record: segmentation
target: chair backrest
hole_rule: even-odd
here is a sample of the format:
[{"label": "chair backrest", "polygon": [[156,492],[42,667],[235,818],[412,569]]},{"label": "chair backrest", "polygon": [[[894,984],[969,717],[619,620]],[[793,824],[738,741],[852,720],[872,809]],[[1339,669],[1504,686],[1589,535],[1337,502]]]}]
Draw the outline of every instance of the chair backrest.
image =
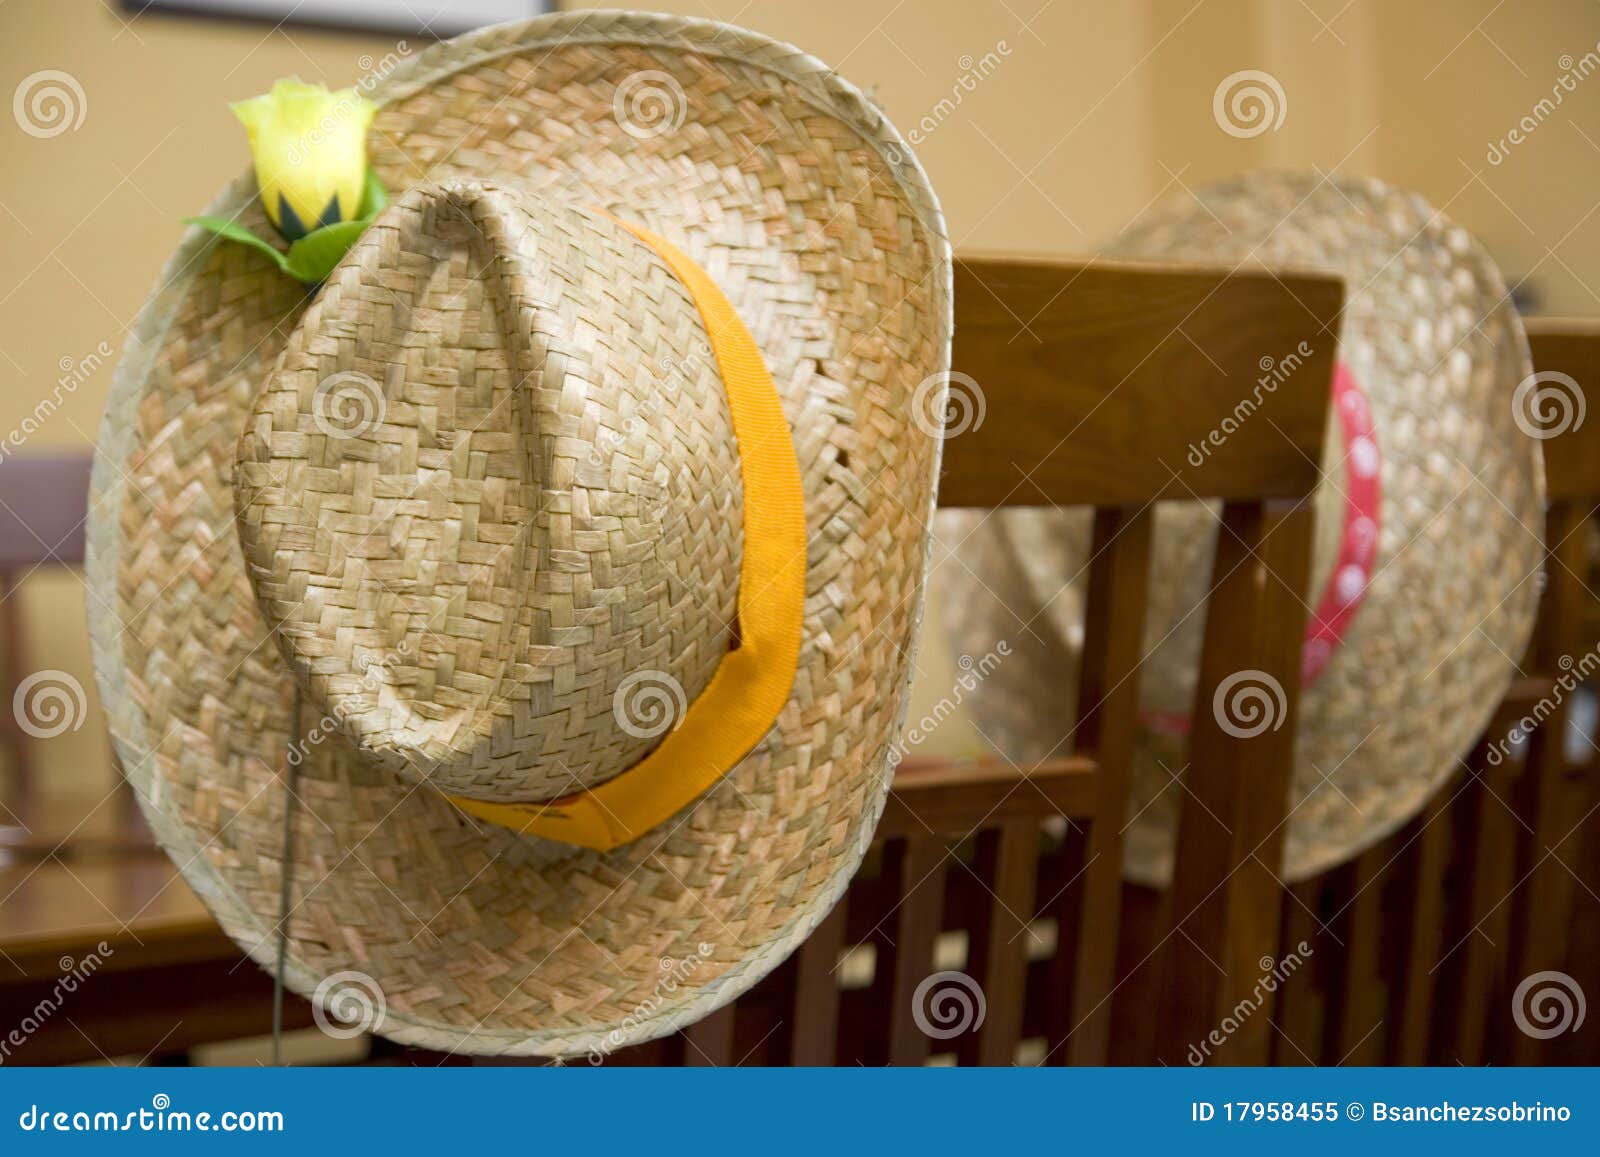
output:
[{"label": "chair backrest", "polygon": [[1592,834],[1600,796],[1600,760],[1573,764],[1565,740],[1578,685],[1596,674],[1597,602],[1592,577],[1593,522],[1600,491],[1600,319],[1528,319],[1535,375],[1509,386],[1501,403],[1518,415],[1525,436],[1539,438],[1544,455],[1548,500],[1544,530],[1548,551],[1534,637],[1492,721],[1462,768],[1410,823],[1348,864],[1297,886],[1284,910],[1285,946],[1328,927],[1311,969],[1280,992],[1280,1061],[1287,1063],[1494,1064],[1600,1059],[1591,1035],[1571,1032],[1538,1037],[1518,1030],[1513,1010],[1517,987],[1529,976],[1552,977],[1552,993],[1570,980],[1591,995],[1600,987],[1600,835]]},{"label": "chair backrest", "polygon": [[[618,1053],[618,1063],[920,1063],[945,1053],[962,1063],[1103,1062],[1107,1057],[1117,952],[1121,846],[1136,716],[1154,501],[1221,498],[1223,527],[1215,560],[1178,853],[1174,936],[1228,967],[1190,969],[1172,1018],[1203,1033],[1254,979],[1258,957],[1276,949],[1276,923],[1258,918],[1264,894],[1276,912],[1276,881],[1258,865],[1275,861],[1286,799],[1312,525],[1308,498],[1317,486],[1343,285],[1326,275],[1215,267],[986,257],[958,260],[953,389],[984,414],[947,439],[941,506],[1073,505],[1095,508],[1073,756],[1019,769],[1000,757],[954,764],[909,759],[900,767],[874,850],[842,903],[784,967],[730,1007],[672,1039]],[[1235,671],[1254,668],[1276,677],[1289,695],[1284,728],[1247,741],[1223,731],[1209,709],[1214,688]],[[1314,351],[1288,382],[1271,392],[1256,391],[1263,358],[1306,347]],[[1189,449],[1215,429],[1232,431],[1195,465]],[[1241,1037],[1240,1057],[1258,1055],[1265,1041]],[[1260,403],[1245,422],[1236,407],[1247,396]]]}]

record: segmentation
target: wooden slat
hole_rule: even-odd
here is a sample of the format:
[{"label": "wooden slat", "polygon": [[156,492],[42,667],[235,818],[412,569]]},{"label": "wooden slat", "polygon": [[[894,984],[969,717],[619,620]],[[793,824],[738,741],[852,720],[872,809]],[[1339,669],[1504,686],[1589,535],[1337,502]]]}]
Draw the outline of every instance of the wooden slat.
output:
[{"label": "wooden slat", "polygon": [[1337,946],[1322,924],[1326,876],[1319,876],[1291,887],[1284,895],[1280,961],[1293,953],[1304,962],[1284,982],[1277,993],[1276,1038],[1273,1044],[1274,1064],[1289,1066],[1318,1065],[1325,1052],[1324,1033],[1327,1016],[1327,999],[1319,979],[1331,970],[1327,967],[1329,950]]},{"label": "wooden slat", "polygon": [[1467,846],[1467,887],[1464,895],[1466,928],[1455,949],[1460,973],[1458,1007],[1468,1012],[1457,1025],[1453,1059],[1468,1065],[1484,1064],[1493,1041],[1489,1017],[1482,1010],[1503,1008],[1499,996],[1510,996],[1505,984],[1511,909],[1509,903],[1514,880],[1513,848],[1519,825],[1512,809],[1514,765],[1508,760],[1496,765],[1487,763],[1482,744],[1468,763],[1480,784],[1469,798],[1472,808],[1469,824],[1473,836]]},{"label": "wooden slat", "polygon": [[[1049,501],[1101,506],[1138,506],[1155,497],[1296,498],[1314,490],[1322,451],[1326,385],[1331,379],[1343,283],[1325,274],[1162,264],[971,257],[956,263],[954,369],[978,383],[987,418],[948,441],[939,501],[946,506],[991,506]],[[1285,380],[1312,382],[1321,406],[1307,406],[1304,390],[1259,387],[1263,354],[1292,369]],[[1205,441],[1227,419],[1230,433],[1219,447]],[[1240,421],[1241,399],[1255,405],[1248,420]]]},{"label": "wooden slat", "polygon": [[[1298,702],[1299,654],[1306,612],[1302,597],[1308,581],[1312,511],[1308,504],[1226,504],[1223,510],[1194,709],[1188,772],[1181,807],[1172,895],[1177,931],[1206,961],[1178,978],[1176,968],[1168,967],[1160,1060],[1175,1063],[1257,987],[1263,958],[1274,958],[1279,948],[1281,885],[1275,871],[1281,862]],[[1213,709],[1214,694],[1224,681],[1243,671],[1264,672],[1283,692],[1282,723],[1255,735],[1229,734]],[[1265,1063],[1271,1052],[1273,994],[1265,992],[1261,1004],[1211,1056],[1216,1063]]]},{"label": "wooden slat", "polygon": [[1342,943],[1328,1010],[1331,1039],[1325,1042],[1325,1064],[1371,1066],[1381,1062],[1385,1039],[1383,1031],[1388,1008],[1381,972],[1384,911],[1383,872],[1395,849],[1385,840],[1336,870],[1333,875],[1335,913],[1332,923],[1333,934]]},{"label": "wooden slat", "polygon": [[995,894],[984,959],[983,979],[988,1011],[979,1032],[978,1058],[981,1065],[1000,1066],[1015,1064],[1017,1046],[1021,1040],[1029,925],[1035,901],[1036,866],[1041,837],[1039,824],[1018,820],[1001,826],[995,851],[993,889]]},{"label": "wooden slat", "polygon": [[1407,916],[1400,928],[1391,1001],[1388,1063],[1413,1066],[1428,1064],[1436,1002],[1436,969],[1447,946],[1444,942],[1446,871],[1450,847],[1451,824],[1446,813],[1464,785],[1459,776],[1429,800],[1420,816],[1403,830],[1404,849],[1397,871],[1402,882],[1398,903]]},{"label": "wooden slat", "polygon": [[[1517,787],[1517,811],[1532,830],[1519,830],[1515,879],[1520,882],[1513,898],[1508,967],[1512,983],[1536,971],[1563,970],[1567,965],[1578,841],[1570,839],[1576,818],[1566,811],[1566,737],[1571,693],[1581,676],[1568,670],[1588,651],[1582,639],[1587,595],[1581,576],[1586,568],[1588,502],[1564,498],[1550,504],[1545,524],[1550,553],[1531,660],[1536,669],[1567,681],[1548,698],[1549,713],[1529,738],[1526,769]],[[1549,1059],[1552,1051],[1539,1039],[1518,1032],[1509,1038],[1515,1062],[1529,1064]],[[1600,341],[1585,344],[1600,349]]]},{"label": "wooden slat", "polygon": [[847,898],[841,900],[798,950],[793,1004],[798,1013],[792,1019],[791,1063],[798,1066],[831,1066],[837,1062],[837,1027],[839,1003],[839,982],[837,968],[846,922]]},{"label": "wooden slat", "polygon": [[934,948],[942,926],[947,847],[942,836],[908,836],[901,866],[899,906],[897,910],[894,935],[896,948],[889,1022],[889,1063],[901,1066],[921,1065],[928,1055],[930,1039],[917,1023],[917,1013],[926,1013],[914,996],[918,987],[934,970]]},{"label": "wooden slat", "polygon": [[877,832],[880,840],[935,833],[966,836],[978,820],[990,826],[1013,820],[1047,818],[1057,815],[1084,817],[1092,814],[1098,792],[1098,769],[1093,760],[1074,756],[1022,767],[1021,773],[1030,783],[1025,789],[1018,789],[1019,768],[1003,759],[984,759],[954,763],[920,758],[904,762],[895,775],[893,789]]},{"label": "wooden slat", "polygon": [[1092,537],[1077,715],[1076,750],[1092,754],[1101,768],[1099,793],[1089,830],[1073,992],[1074,1027],[1068,1049],[1073,1064],[1107,1064],[1111,1018],[1110,999],[1114,987],[1121,892],[1122,838],[1138,717],[1139,681],[1152,532],[1152,509],[1146,506],[1137,510],[1104,510],[1096,512]]}]

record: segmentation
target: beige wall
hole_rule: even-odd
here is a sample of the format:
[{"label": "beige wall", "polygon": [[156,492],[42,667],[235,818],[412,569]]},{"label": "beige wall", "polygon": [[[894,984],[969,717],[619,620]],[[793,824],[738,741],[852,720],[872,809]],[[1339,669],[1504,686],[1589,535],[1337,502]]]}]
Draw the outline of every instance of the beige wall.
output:
[{"label": "beige wall", "polygon": [[[901,128],[921,127],[921,154],[943,199],[958,248],[1086,251],[1162,193],[1256,165],[1287,164],[1378,175],[1421,192],[1481,235],[1515,281],[1526,276],[1549,310],[1600,313],[1600,212],[1600,76],[1579,80],[1547,116],[1534,107],[1600,40],[1600,10],[1585,0],[1539,0],[1501,7],[1492,0],[1142,0],[1110,4],[1085,0],[683,0],[654,7],[733,20],[802,45],[874,91]],[[24,134],[13,119],[0,120],[0,370],[0,432],[16,428],[55,384],[64,358],[81,363],[103,341],[116,347],[179,234],[178,222],[246,163],[243,139],[224,102],[259,92],[284,73],[344,85],[395,46],[393,39],[145,15],[129,22],[113,0],[10,0],[0,7],[0,97],[43,68],[72,73],[87,98],[82,127],[46,140]],[[60,576],[31,580],[24,592],[34,662],[89,677],[78,582]],[[1224,134],[1212,116],[1212,94],[1224,75],[1250,68],[1269,71],[1283,87],[1287,111],[1280,129],[1247,140]],[[33,446],[80,444],[92,438],[111,373],[99,367],[30,440]],[[104,761],[96,726],[44,746],[52,792],[76,792]],[[1485,152],[1527,114],[1543,122],[1497,166]],[[949,687],[932,622],[925,700]],[[997,62],[966,91],[959,79],[988,54]],[[971,749],[974,740],[952,725],[940,745]]]}]

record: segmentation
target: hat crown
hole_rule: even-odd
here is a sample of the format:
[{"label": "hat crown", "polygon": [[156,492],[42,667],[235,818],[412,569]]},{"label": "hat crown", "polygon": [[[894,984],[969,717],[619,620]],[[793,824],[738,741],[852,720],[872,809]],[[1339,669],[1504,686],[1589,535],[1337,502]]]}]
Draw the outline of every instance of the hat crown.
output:
[{"label": "hat crown", "polygon": [[502,801],[550,799],[607,780],[639,761],[705,686],[731,642],[742,540],[742,491],[727,403],[702,321],[686,290],[655,253],[603,213],[557,201],[528,206],[507,191],[475,182],[409,191],[366,231],[307,310],[255,405],[241,442],[235,493],[241,540],[259,605],[308,699],[307,728],[321,712],[375,765],[455,794]]}]

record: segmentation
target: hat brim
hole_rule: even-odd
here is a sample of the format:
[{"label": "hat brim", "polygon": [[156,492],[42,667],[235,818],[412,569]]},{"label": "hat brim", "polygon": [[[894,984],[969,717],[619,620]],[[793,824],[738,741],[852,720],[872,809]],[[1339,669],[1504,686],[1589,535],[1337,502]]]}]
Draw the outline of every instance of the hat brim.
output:
[{"label": "hat brim", "polygon": [[[1540,443],[1519,428],[1512,395],[1532,371],[1526,338],[1502,277],[1480,244],[1420,198],[1372,181],[1290,172],[1262,172],[1210,186],[1137,222],[1108,249],[1114,256],[1322,267],[1340,273],[1347,285],[1338,356],[1365,390],[1381,452],[1382,526],[1364,599],[1324,670],[1302,691],[1282,875],[1292,883],[1341,863],[1410,821],[1458,767],[1499,703],[1531,635],[1543,558],[1543,473]],[[1015,758],[1039,758],[1069,750],[1072,726],[1040,664],[1045,645],[1076,653],[1082,605],[1061,592],[1086,573],[1088,522],[1082,512],[1045,510],[950,515],[942,529],[970,555],[972,574],[955,567],[949,581],[950,629],[967,649],[1026,620],[1041,637],[976,692],[971,706],[985,733]],[[1148,718],[1187,716],[1192,709],[1219,518],[1198,501],[1158,507],[1140,699]],[[1141,734],[1130,805],[1125,874],[1140,883],[1163,884],[1171,877],[1185,753],[1182,737],[1150,727]],[[1308,608],[1316,608],[1337,554],[1349,451],[1331,420]],[[1261,350],[1263,371],[1294,351]]]},{"label": "hat brim", "polygon": [[[374,88],[373,165],[391,188],[468,175],[621,213],[681,246],[718,281],[763,349],[790,420],[805,482],[809,549],[803,649],[791,699],[769,736],[716,786],[658,830],[608,855],[566,847],[472,821],[438,794],[366,768],[337,729],[312,718],[289,800],[291,681],[250,592],[234,524],[233,451],[251,402],[309,299],[262,256],[191,230],[135,324],[103,419],[91,501],[88,574],[95,666],[122,763],[157,836],[228,933],[265,967],[276,960],[285,846],[290,849],[285,981],[335,1014],[361,1006],[366,1026],[399,1042],[449,1051],[549,1055],[603,1052],[667,1033],[730,1001],[781,962],[838,901],[867,847],[889,789],[889,749],[905,708],[929,545],[941,442],[912,419],[917,385],[949,369],[950,250],[937,204],[907,146],[860,93],[808,55],[745,31],[706,21],[627,13],[581,13],[488,29],[419,53]],[[619,88],[642,73],[678,106],[668,132],[628,131]],[[249,179],[241,178],[209,210],[268,232]]]}]

